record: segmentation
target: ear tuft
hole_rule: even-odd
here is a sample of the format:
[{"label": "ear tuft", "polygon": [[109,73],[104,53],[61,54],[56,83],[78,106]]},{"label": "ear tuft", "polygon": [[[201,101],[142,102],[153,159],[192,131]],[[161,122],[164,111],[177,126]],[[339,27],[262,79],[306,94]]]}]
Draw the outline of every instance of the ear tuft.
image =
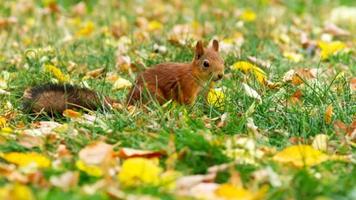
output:
[{"label": "ear tuft", "polygon": [[218,52],[219,50],[219,42],[215,39],[214,38],[212,45],[213,49]]},{"label": "ear tuft", "polygon": [[195,55],[196,59],[198,59],[204,54],[204,50],[203,43],[201,40],[199,40],[196,45],[195,51]]}]

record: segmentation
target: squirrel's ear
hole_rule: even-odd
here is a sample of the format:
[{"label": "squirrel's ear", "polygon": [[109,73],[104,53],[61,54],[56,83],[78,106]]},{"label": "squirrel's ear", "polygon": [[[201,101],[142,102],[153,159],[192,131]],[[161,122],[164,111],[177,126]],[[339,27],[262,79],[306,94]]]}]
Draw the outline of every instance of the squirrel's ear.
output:
[{"label": "squirrel's ear", "polygon": [[219,50],[219,42],[215,39],[214,38],[212,45],[213,49],[218,52]]},{"label": "squirrel's ear", "polygon": [[195,55],[198,60],[204,53],[204,50],[203,43],[201,40],[197,42],[195,50]]}]

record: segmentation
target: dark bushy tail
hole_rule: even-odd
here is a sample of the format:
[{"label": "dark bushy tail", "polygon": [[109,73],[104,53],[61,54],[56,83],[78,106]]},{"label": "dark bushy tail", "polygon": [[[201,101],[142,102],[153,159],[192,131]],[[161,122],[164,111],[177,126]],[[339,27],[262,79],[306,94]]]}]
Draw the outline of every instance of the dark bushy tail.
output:
[{"label": "dark bushy tail", "polygon": [[96,92],[91,90],[70,85],[48,84],[38,86],[25,90],[23,97],[23,102],[24,110],[28,112],[32,112],[36,113],[39,112],[44,111],[48,113],[62,113],[66,109],[77,109],[75,108],[84,109],[95,110],[99,108],[106,107],[110,107],[113,103],[117,102],[107,97],[102,97]]}]

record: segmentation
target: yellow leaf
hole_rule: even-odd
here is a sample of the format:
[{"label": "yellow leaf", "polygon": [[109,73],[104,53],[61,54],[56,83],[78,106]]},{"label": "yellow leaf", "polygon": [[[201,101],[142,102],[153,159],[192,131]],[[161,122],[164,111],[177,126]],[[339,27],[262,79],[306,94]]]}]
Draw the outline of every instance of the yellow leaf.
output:
[{"label": "yellow leaf", "polygon": [[255,21],[257,16],[256,17],[256,13],[254,11],[250,10],[244,10],[240,17],[243,21],[250,22]]},{"label": "yellow leaf", "polygon": [[325,113],[324,118],[326,124],[330,124],[332,120],[333,111],[333,107],[330,103],[326,109]]},{"label": "yellow leaf", "polygon": [[17,183],[13,185],[8,185],[2,188],[0,188],[0,199],[19,200],[33,200],[35,199],[33,194],[30,188],[25,185],[19,184]]},{"label": "yellow leaf", "polygon": [[162,23],[158,22],[160,21],[154,20],[152,22],[151,20],[148,24],[148,30],[151,31],[161,30],[163,27]]},{"label": "yellow leaf", "polygon": [[125,160],[122,166],[120,173],[118,174],[118,178],[121,184],[122,184],[127,187],[135,187],[142,185],[157,185],[159,182],[160,175],[162,171],[162,170],[158,165],[158,163],[156,163],[152,160],[144,158],[131,158],[126,160]]},{"label": "yellow leaf", "polygon": [[45,71],[50,73],[51,74],[57,79],[59,80],[57,81],[63,82],[67,82],[69,80],[69,76],[62,73],[62,72],[59,68],[55,66],[50,64],[46,64],[44,67]]},{"label": "yellow leaf", "polygon": [[253,200],[254,198],[254,194],[251,192],[245,189],[240,187],[236,187],[230,184],[222,184],[222,185],[218,187],[215,191],[215,193],[216,195],[225,199],[232,200]]},{"label": "yellow leaf", "polygon": [[85,172],[86,173],[91,176],[98,177],[102,176],[103,174],[103,173],[102,169],[95,165],[88,165],[82,161],[80,160],[79,159],[76,163],[76,167],[80,170]]},{"label": "yellow leaf", "polygon": [[313,141],[312,144],[313,148],[317,149],[318,150],[325,151],[323,152],[327,151],[328,143],[328,136],[324,134],[319,134],[315,136]]},{"label": "yellow leaf", "polygon": [[341,42],[342,41],[326,42],[320,41],[318,44],[318,45],[321,50],[321,58],[322,60],[326,60],[332,56],[338,53],[342,50],[346,48],[346,47],[345,43]]},{"label": "yellow leaf", "polygon": [[30,165],[34,165],[37,167],[42,168],[46,168],[50,166],[51,162],[48,158],[38,153],[34,152],[23,153],[17,152],[13,152],[9,153],[5,153],[1,155],[0,156],[1,157],[5,160],[11,163],[13,163],[21,167],[25,167]]},{"label": "yellow leaf", "polygon": [[299,62],[303,60],[303,55],[301,54],[296,53],[292,52],[284,52],[283,55],[284,57],[291,61],[295,62]]},{"label": "yellow leaf", "polygon": [[181,175],[181,173],[177,171],[171,170],[169,170],[161,174],[160,180],[159,183],[160,185],[169,190],[174,190],[176,187],[176,181]]},{"label": "yellow leaf", "polygon": [[25,186],[27,185],[15,184],[10,192],[13,200],[33,200],[35,199],[33,194],[29,187]]},{"label": "yellow leaf", "polygon": [[87,36],[91,35],[95,28],[95,26],[93,22],[91,21],[89,21],[79,29],[76,34],[78,36]]},{"label": "yellow leaf", "polygon": [[119,77],[118,78],[114,83],[113,86],[114,91],[115,90],[117,90],[129,88],[132,86],[132,83],[129,81],[123,78]]},{"label": "yellow leaf", "polygon": [[245,73],[251,73],[255,76],[259,83],[264,84],[266,81],[266,75],[264,71],[255,65],[249,62],[243,61],[239,61],[235,63],[231,66],[231,69],[235,70],[239,70]]},{"label": "yellow leaf", "polygon": [[0,128],[3,127],[5,127],[7,122],[6,118],[2,117],[0,117]]},{"label": "yellow leaf", "polygon": [[216,88],[214,89],[210,89],[209,94],[208,92],[207,98],[208,104],[220,108],[218,107],[223,107],[224,105],[225,94],[223,92],[221,88]]},{"label": "yellow leaf", "polygon": [[13,132],[13,130],[9,127],[5,127],[1,129],[0,132],[0,133],[4,134],[8,134]]},{"label": "yellow leaf", "polygon": [[288,163],[292,164],[297,167],[310,166],[318,165],[319,164],[327,160],[328,160],[328,155],[325,154],[320,151],[315,149],[312,147],[308,145],[295,145],[286,148],[274,156],[273,159],[274,160],[281,163]]}]

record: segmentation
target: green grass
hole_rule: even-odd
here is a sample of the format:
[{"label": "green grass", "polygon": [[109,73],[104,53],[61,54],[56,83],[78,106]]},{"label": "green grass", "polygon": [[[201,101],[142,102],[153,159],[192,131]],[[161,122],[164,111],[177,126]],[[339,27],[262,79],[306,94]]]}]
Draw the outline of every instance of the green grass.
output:
[{"label": "green grass", "polygon": [[[17,132],[11,136],[0,133],[0,152],[17,152],[36,151],[52,157],[60,144],[65,144],[74,157],[65,163],[62,169],[48,169],[42,172],[47,180],[53,175],[76,169],[74,163],[81,149],[96,140],[104,140],[110,144],[114,144],[116,150],[122,147],[128,147],[145,150],[163,150],[169,152],[176,152],[181,155],[175,164],[175,169],[185,175],[206,173],[208,168],[215,165],[231,162],[235,159],[226,155],[226,141],[238,137],[247,137],[252,135],[247,126],[247,118],[252,118],[260,133],[260,138],[254,138],[257,147],[266,147],[279,150],[291,145],[290,138],[297,137],[303,138],[305,143],[310,144],[316,134],[327,134],[330,139],[330,147],[334,153],[355,156],[355,147],[346,142],[343,135],[337,134],[333,122],[339,120],[348,125],[355,121],[356,105],[355,92],[350,90],[350,78],[356,75],[355,42],[356,27],[349,24],[341,26],[351,32],[351,36],[336,39],[343,41],[354,48],[350,52],[334,56],[326,61],[320,61],[318,55],[310,56],[299,44],[299,37],[293,35],[293,27],[303,28],[303,23],[311,29],[306,28],[312,39],[319,40],[321,35],[317,32],[323,25],[333,8],[344,5],[356,7],[355,1],[347,0],[280,1],[280,4],[267,3],[263,0],[255,1],[192,1],[176,5],[169,1],[99,1],[91,0],[87,1],[87,14],[76,17],[83,23],[91,20],[95,26],[92,34],[86,37],[78,37],[74,34],[81,28],[69,21],[77,19],[71,10],[76,1],[62,0],[57,1],[62,13],[43,14],[47,1],[31,1],[29,9],[24,11],[13,6],[26,7],[19,1],[0,1],[0,19],[15,16],[18,21],[14,24],[0,28],[0,80],[6,80],[7,86],[3,88],[11,95],[0,95],[0,116],[13,115],[6,125]],[[53,75],[43,71],[43,64],[54,64],[70,77],[70,83],[86,86],[124,102],[128,90],[113,91],[111,84],[105,80],[107,73],[114,72],[133,82],[136,74],[130,75],[119,71],[115,66],[119,39],[102,30],[111,28],[113,24],[121,24],[123,35],[132,40],[127,54],[139,70],[164,61],[187,62],[191,61],[193,54],[189,45],[181,46],[171,44],[168,40],[168,34],[176,24],[188,24],[194,21],[202,25],[206,24],[211,31],[200,37],[207,41],[217,35],[220,39],[231,38],[236,31],[243,35],[244,42],[240,49],[222,55],[225,61],[227,78],[216,84],[220,87],[224,86],[226,96],[223,108],[215,108],[207,104],[201,96],[194,106],[168,105],[164,108],[153,104],[147,109],[139,109],[137,114],[130,115],[128,111],[98,111],[94,113],[101,119],[92,125],[77,123],[63,117],[52,119],[46,115],[38,117],[21,112],[23,90],[31,86],[55,81]],[[232,169],[240,174],[243,184],[247,188],[260,187],[266,183],[258,182],[252,177],[254,171],[270,167],[280,176],[284,184],[276,188],[267,181],[269,187],[265,199],[354,199],[356,190],[356,171],[354,162],[327,161],[317,166],[300,169],[277,164],[266,157],[255,165],[245,164],[237,164],[233,168],[219,173],[216,182],[225,183],[229,181]],[[272,64],[270,69],[263,68],[271,82],[280,82],[287,70],[302,68],[317,68],[323,71],[316,81],[306,80],[299,86],[284,82],[278,89],[271,89],[258,83],[253,76],[245,76],[240,72],[233,71],[228,67],[237,61],[246,60],[248,56],[255,56],[263,60],[269,60]],[[79,185],[66,191],[53,187],[42,187],[38,184],[28,184],[37,199],[110,199],[109,195],[102,189],[93,195],[85,194],[81,188],[85,185],[99,180],[80,171]],[[44,146],[30,149],[22,146],[18,141],[22,130],[31,127],[32,122],[52,120],[67,124],[69,128],[59,131],[57,141],[46,138]],[[286,33],[292,41],[287,48],[297,48],[297,52],[304,55],[304,59],[298,63],[293,63],[283,56],[284,51],[274,39],[273,31],[277,29],[281,32],[278,26],[289,28]],[[154,33],[148,33],[149,38],[139,41],[137,34],[143,31],[135,25],[138,16],[136,12],[141,7],[143,11],[142,17],[152,20],[163,20],[163,29]],[[162,199],[185,199],[172,193],[164,192],[158,187],[144,187],[124,190],[128,194],[149,195]],[[237,25],[239,18],[234,15],[236,9],[252,9],[257,15],[256,21],[244,23],[242,27]],[[241,84],[244,80],[262,96],[261,104],[247,96]],[[267,23],[271,8],[287,9],[285,15],[276,18],[274,23]],[[225,112],[228,116],[225,126],[218,127],[215,121],[211,121],[211,127],[206,127],[207,120],[219,117]],[[302,90],[301,103],[296,105],[284,105],[297,90]],[[85,78],[85,72],[101,67],[105,68],[105,73],[97,78]],[[334,110],[331,124],[326,124],[324,115],[326,107],[331,104]],[[167,47],[167,54],[154,53],[153,47],[156,43]],[[0,176],[0,188],[13,183],[5,176]],[[73,40],[63,41],[66,32],[72,34]],[[167,155],[160,160],[162,168],[166,166]],[[296,18],[302,20],[301,25],[295,25]],[[71,133],[74,129],[79,132],[74,137]],[[69,69],[70,63],[77,64],[73,69]],[[7,164],[4,160],[0,160],[0,164]],[[329,69],[333,70],[332,74],[327,74]],[[336,78],[343,71],[344,76]]]}]

